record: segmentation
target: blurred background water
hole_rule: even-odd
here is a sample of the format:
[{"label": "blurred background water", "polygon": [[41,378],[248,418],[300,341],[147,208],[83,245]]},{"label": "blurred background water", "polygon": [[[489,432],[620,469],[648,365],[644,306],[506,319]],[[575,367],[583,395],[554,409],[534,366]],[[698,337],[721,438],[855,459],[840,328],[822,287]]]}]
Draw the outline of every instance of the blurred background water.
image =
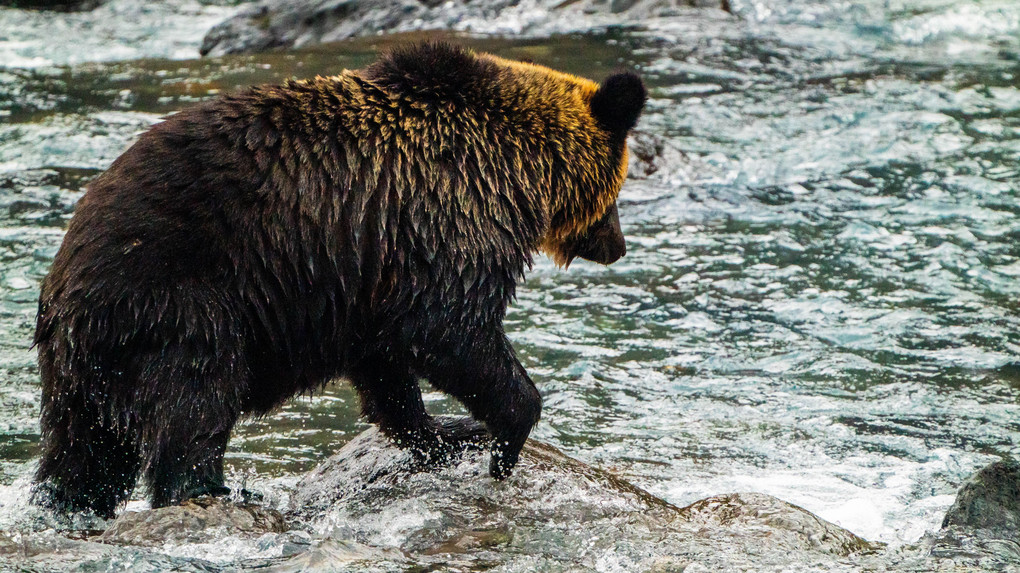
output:
[{"label": "blurred background water", "polygon": [[[473,35],[459,40],[476,49],[532,60],[597,79],[622,66],[644,75],[652,96],[634,139],[634,165],[619,204],[629,255],[608,269],[579,261],[563,272],[541,258],[521,289],[505,326],[546,402],[535,436],[679,505],[726,491],[757,491],[786,499],[871,540],[902,545],[936,528],[963,478],[999,457],[1020,458],[1020,79],[1020,4],[1010,1],[875,0],[844,2],[801,0],[731,1],[732,12],[689,10],[598,33],[510,39]],[[435,34],[383,36],[297,50],[197,59],[198,46],[207,28],[243,7],[244,2],[172,0],[148,3],[110,0],[89,13],[58,13],[0,9],[0,529],[18,525],[37,452],[40,384],[31,345],[38,290],[84,186],[153,123],[188,104],[247,85],[361,67],[393,43]],[[340,382],[318,395],[291,400],[278,414],[239,425],[226,457],[231,484],[260,488],[270,501],[285,495],[294,481],[362,429],[355,394]],[[426,398],[435,412],[459,412],[451,400],[431,391]]]}]

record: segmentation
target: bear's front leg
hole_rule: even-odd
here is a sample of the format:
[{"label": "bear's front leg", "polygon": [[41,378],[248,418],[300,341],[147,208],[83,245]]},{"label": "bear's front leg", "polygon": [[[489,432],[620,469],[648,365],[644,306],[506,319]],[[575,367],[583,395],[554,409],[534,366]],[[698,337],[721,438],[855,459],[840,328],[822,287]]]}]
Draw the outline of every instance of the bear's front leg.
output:
[{"label": "bear's front leg", "polygon": [[490,438],[484,426],[470,418],[439,417],[434,419],[426,410],[417,379],[410,371],[408,365],[391,357],[372,356],[366,359],[351,373],[350,378],[361,399],[363,415],[399,447],[409,451],[419,464],[427,467],[444,463],[457,453],[469,448],[480,448],[489,443]]},{"label": "bear's front leg", "polygon": [[425,357],[422,372],[432,385],[460,400],[476,419],[484,423],[492,435],[490,475],[499,481],[508,477],[518,460],[520,452],[532,428],[539,420],[542,403],[540,394],[516,356],[509,341],[499,327],[467,337],[458,336],[458,342],[452,342],[449,336],[445,342],[431,346],[432,351]]}]

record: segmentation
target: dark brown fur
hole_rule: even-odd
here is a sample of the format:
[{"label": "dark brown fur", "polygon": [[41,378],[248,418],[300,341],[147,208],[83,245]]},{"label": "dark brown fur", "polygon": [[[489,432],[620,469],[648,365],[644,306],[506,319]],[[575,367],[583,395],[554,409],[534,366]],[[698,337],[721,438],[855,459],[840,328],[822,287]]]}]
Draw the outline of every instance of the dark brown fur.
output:
[{"label": "dark brown fur", "polygon": [[[492,476],[506,477],[540,412],[541,399],[502,331],[504,313],[536,249],[545,249],[564,265],[577,254],[608,263],[623,244],[617,217],[615,233],[606,230],[626,168],[624,139],[645,99],[639,79],[626,73],[621,94],[599,92],[599,85],[537,66],[474,54],[439,43],[400,50],[363,71],[257,88],[186,109],[149,130],[88,187],[42,288],[36,337],[43,383],[43,456],[37,475],[43,500],[61,508],[110,515],[130,493],[140,472],[147,478],[154,507],[223,489],[222,459],[232,427],[240,415],[266,413],[290,397],[344,375],[360,393],[366,417],[424,461],[436,461],[487,433],[471,420],[441,425],[426,414],[417,384],[419,376],[459,399],[492,434]],[[600,240],[617,246],[587,245],[586,234],[601,225]],[[592,99],[601,105],[598,118],[592,112]]]}]

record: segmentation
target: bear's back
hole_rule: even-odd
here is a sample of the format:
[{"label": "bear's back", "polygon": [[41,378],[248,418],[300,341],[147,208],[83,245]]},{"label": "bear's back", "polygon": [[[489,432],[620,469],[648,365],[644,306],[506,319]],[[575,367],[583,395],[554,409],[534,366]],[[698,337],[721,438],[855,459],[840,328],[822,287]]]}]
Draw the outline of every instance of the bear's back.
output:
[{"label": "bear's back", "polygon": [[180,336],[179,324],[192,325],[183,335],[206,337],[228,335],[247,339],[265,355],[265,364],[319,364],[312,369],[331,370],[336,349],[347,345],[350,333],[371,324],[371,337],[399,330],[404,316],[424,312],[452,296],[462,301],[464,315],[487,316],[493,306],[505,308],[549,226],[555,189],[567,178],[607,179],[592,161],[609,162],[594,152],[603,137],[588,115],[587,101],[597,84],[537,66],[477,55],[450,46],[428,44],[393,53],[364,70],[246,90],[184,110],[153,127],[89,186],[42,289],[38,341],[52,334],[57,316],[46,309],[59,308],[65,322],[77,321],[101,340],[146,335],[156,344],[162,335]]}]

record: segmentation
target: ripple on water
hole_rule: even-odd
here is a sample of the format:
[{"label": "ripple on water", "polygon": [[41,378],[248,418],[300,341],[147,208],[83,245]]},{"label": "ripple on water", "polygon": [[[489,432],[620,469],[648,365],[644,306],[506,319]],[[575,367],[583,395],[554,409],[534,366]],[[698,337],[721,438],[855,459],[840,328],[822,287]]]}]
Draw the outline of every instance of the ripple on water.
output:
[{"label": "ripple on water", "polygon": [[0,42],[0,61],[5,68],[32,68],[56,65],[72,65],[86,62],[164,57],[177,59],[194,58],[206,30],[234,13],[238,3],[230,0],[170,0],[153,3],[130,0],[106,0],[93,10],[60,13],[2,8],[4,42]]}]

